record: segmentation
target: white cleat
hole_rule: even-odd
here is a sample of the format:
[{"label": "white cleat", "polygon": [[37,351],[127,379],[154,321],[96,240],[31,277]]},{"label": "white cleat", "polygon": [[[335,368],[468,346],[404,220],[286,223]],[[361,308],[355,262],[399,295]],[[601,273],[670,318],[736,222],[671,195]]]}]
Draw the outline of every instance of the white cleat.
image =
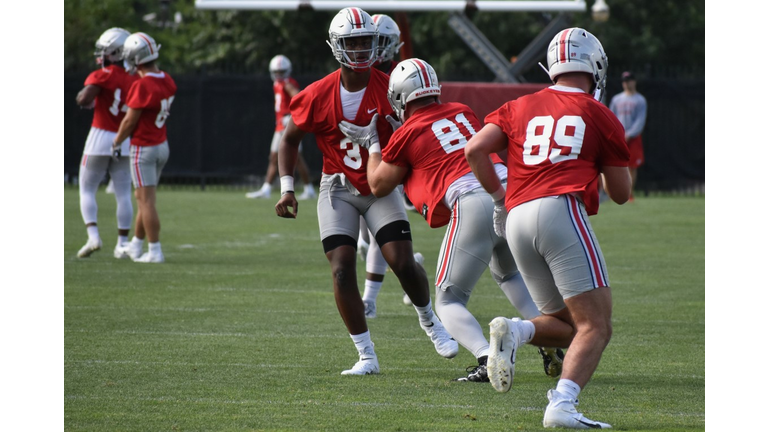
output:
[{"label": "white cleat", "polygon": [[360,359],[351,369],[342,371],[340,375],[360,375],[379,374],[380,370],[378,361],[376,356],[374,355],[372,356],[360,357]]},{"label": "white cleat", "polygon": [[314,189],[307,189],[305,188],[303,193],[297,197],[298,200],[302,200],[315,199],[316,197],[316,193]]},{"label": "white cleat", "polygon": [[513,383],[515,368],[515,362],[517,351],[521,343],[521,331],[519,318],[509,319],[502,317],[497,317],[490,322],[490,350],[487,364],[489,380],[494,388],[500,392],[505,392],[509,391]]},{"label": "white cleat", "polygon": [[[134,242],[130,242],[120,247],[121,251],[129,258],[134,261],[138,260],[142,255],[142,247],[137,244],[132,243]],[[115,251],[115,256],[117,259],[117,251]]]},{"label": "white cleat", "polygon": [[155,254],[148,252],[142,255],[138,258],[133,260],[134,262],[145,263],[164,263],[164,255],[161,253]]},{"label": "white cleat", "polygon": [[404,291],[403,296],[403,303],[406,305],[413,305],[413,304],[408,295]]},{"label": "white cleat", "polygon": [[100,239],[89,238],[86,244],[78,251],[77,256],[79,258],[84,258],[89,257],[92,253],[101,249],[102,243]]},{"label": "white cleat", "polygon": [[263,198],[264,199],[269,199],[271,195],[271,191],[260,189],[261,190],[250,192],[245,194],[246,198],[257,199]]},{"label": "white cleat", "polygon": [[608,429],[613,427],[609,424],[588,419],[576,411],[577,400],[567,399],[560,393],[553,389],[548,391],[547,396],[550,401],[545,411],[543,422],[544,428],[554,428],[559,427],[577,429]]},{"label": "white cleat", "polygon": [[455,357],[459,351],[459,346],[435,315],[431,324],[432,325],[427,326],[420,322],[422,328],[430,338],[434,345],[436,350],[441,356],[449,359]]},{"label": "white cleat", "polygon": [[116,259],[126,259],[130,258],[127,251],[129,244],[130,243],[126,243],[122,244],[117,244],[114,249],[113,254]]},{"label": "white cleat", "polygon": [[368,303],[370,302],[364,302],[365,310],[365,317],[368,319],[376,318],[377,314],[376,313],[376,303],[374,302]]},{"label": "white cleat", "polygon": [[106,187],[105,192],[108,194],[114,194],[115,192],[114,184],[112,179],[110,179]]}]

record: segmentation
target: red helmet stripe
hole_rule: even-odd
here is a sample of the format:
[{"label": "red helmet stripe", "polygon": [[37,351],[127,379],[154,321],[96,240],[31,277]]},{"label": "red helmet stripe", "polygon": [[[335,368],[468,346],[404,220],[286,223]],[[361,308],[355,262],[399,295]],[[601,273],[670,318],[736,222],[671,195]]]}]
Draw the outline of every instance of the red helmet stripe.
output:
[{"label": "red helmet stripe", "polygon": [[148,46],[150,51],[150,54],[154,54],[154,53],[151,42],[150,41],[147,36],[143,33],[137,33],[140,38],[144,39]]},{"label": "red helmet stripe", "polygon": [[425,87],[432,87],[432,85],[430,77],[426,67],[422,61],[418,60],[414,60],[414,64],[419,68],[422,79],[425,85]]},{"label": "red helmet stripe", "polygon": [[567,49],[569,45],[567,42],[571,33],[572,33],[573,29],[562,31],[559,43],[559,51],[558,55],[560,63],[566,63],[569,59],[567,53]]},{"label": "red helmet stripe", "polygon": [[359,9],[357,8],[350,8],[350,12],[351,11],[353,16],[353,20],[352,24],[353,24],[355,28],[361,28],[363,27],[362,16]]}]

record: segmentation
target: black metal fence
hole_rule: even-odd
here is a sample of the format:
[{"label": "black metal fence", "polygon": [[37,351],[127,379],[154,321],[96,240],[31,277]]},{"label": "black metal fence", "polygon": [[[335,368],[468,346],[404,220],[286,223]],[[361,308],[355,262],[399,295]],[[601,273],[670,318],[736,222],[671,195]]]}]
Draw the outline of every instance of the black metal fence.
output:
[{"label": "black metal fence", "polygon": [[[166,184],[225,185],[229,187],[253,187],[259,185],[267,169],[269,150],[274,127],[272,84],[268,75],[174,76],[178,89],[171,115],[167,123],[171,156],[163,174],[162,182]],[[648,118],[643,138],[647,163],[638,170],[638,189],[648,192],[673,190],[700,191],[704,183],[705,140],[704,125],[704,79],[702,78],[639,78],[638,88],[649,102]],[[90,127],[93,111],[80,109],[74,101],[88,72],[76,75],[64,75],[65,109],[64,166],[65,178],[76,179],[83,146]],[[322,167],[321,155],[311,134],[305,138],[303,155],[315,180],[319,178]],[[620,80],[612,77],[609,81],[608,98],[621,91]],[[295,76],[304,87],[323,75],[322,74]]]}]

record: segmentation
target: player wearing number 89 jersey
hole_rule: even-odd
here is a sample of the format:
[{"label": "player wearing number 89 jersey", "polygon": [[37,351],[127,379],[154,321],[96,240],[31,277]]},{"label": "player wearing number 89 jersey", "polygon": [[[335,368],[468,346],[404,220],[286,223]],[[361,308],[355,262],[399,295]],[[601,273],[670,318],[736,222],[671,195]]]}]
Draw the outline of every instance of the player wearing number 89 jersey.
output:
[{"label": "player wearing number 89 jersey", "polygon": [[609,197],[619,205],[629,200],[631,181],[628,168],[629,154],[622,125],[616,117],[599,99],[604,87],[608,60],[601,44],[592,34],[581,28],[569,28],[560,32],[551,40],[547,52],[547,72],[554,85],[536,93],[508,102],[485,118],[486,125],[466,146],[465,153],[474,173],[488,192],[496,193],[502,189],[500,180],[489,168],[488,155],[506,151],[509,171],[505,202],[497,205],[499,218],[506,226],[502,231],[533,299],[543,315],[530,320],[495,318],[490,325],[491,353],[488,360],[489,379],[497,391],[508,391],[513,383],[516,351],[525,343],[538,345],[542,340],[568,350],[557,386],[548,392],[549,403],[544,414],[543,427],[590,428],[611,428],[609,424],[591,420],[576,411],[580,393],[590,380],[612,335],[612,295],[604,258],[588,218],[599,210],[598,183],[601,179]]},{"label": "player wearing number 89 jersey", "polygon": [[[136,69],[140,79],[132,85],[127,96],[126,104],[129,108],[117,134],[116,141],[131,135],[130,160],[131,172],[139,208],[136,218],[135,236],[124,250],[134,261],[160,263],[165,261],[159,242],[160,222],[156,207],[156,190],[162,170],[168,160],[169,152],[166,129],[166,122],[169,116],[177,88],[175,83],[169,74],[160,70],[155,62],[159,55],[159,46],[148,34],[138,32],[131,35],[126,39],[124,46],[125,61],[132,69]],[[141,253],[145,236],[149,242],[149,252],[142,255]]]}]

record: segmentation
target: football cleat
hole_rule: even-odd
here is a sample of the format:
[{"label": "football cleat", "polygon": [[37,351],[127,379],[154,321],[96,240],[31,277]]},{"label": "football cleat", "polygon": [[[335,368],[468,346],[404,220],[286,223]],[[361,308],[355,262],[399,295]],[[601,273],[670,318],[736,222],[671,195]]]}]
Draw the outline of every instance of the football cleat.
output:
[{"label": "football cleat", "polygon": [[561,394],[552,388],[548,391],[547,396],[550,401],[546,408],[542,425],[546,428],[554,428],[559,427],[577,429],[608,429],[613,427],[609,424],[588,419],[582,414],[577,412],[575,407],[578,405],[578,400],[567,399]]},{"label": "football cleat", "polygon": [[269,199],[271,195],[271,191],[269,190],[259,189],[261,190],[250,192],[245,194],[246,198],[256,199],[261,198]]},{"label": "football cleat", "polygon": [[380,370],[378,361],[376,355],[372,356],[366,356],[365,359],[362,355],[359,361],[355,363],[355,364],[351,369],[342,371],[340,375],[360,375],[379,374]]},{"label": "football cleat", "polygon": [[562,368],[565,355],[561,349],[557,348],[549,348],[539,347],[538,350],[543,359],[543,363],[545,374],[552,378],[558,378],[562,372]]},{"label": "football cleat", "polygon": [[89,257],[92,253],[101,249],[102,245],[100,238],[89,238],[86,244],[78,251],[77,256],[79,258],[84,258]]},{"label": "football cleat", "polygon": [[314,189],[309,189],[305,188],[302,194],[300,194],[297,198],[298,200],[302,200],[315,199],[316,197],[316,193]]},{"label": "football cleat", "polygon": [[[131,259],[135,261],[142,256],[142,249],[141,245],[133,243],[134,242],[130,242],[121,247],[121,250]],[[117,258],[117,251],[115,255]]]},{"label": "football cleat", "polygon": [[459,382],[489,382],[487,371],[487,366],[483,364],[475,366],[470,366],[466,369],[467,373],[467,377],[461,377],[455,380]]},{"label": "football cleat", "polygon": [[407,293],[404,292],[403,295],[403,303],[406,305],[411,305],[413,304],[409,297]]},{"label": "football cleat", "polygon": [[502,317],[497,317],[490,322],[490,351],[488,361],[488,373],[491,384],[498,392],[506,392],[510,390],[514,378],[516,354],[521,344],[521,331],[519,318],[509,319]]},{"label": "football cleat", "polygon": [[142,255],[138,258],[133,260],[134,262],[145,263],[164,263],[164,256],[162,252],[158,253],[147,252]]},{"label": "football cleat", "polygon": [[126,259],[130,258],[127,252],[128,246],[129,248],[129,243],[125,243],[123,244],[117,244],[114,249],[113,254],[116,259]]},{"label": "football cleat", "polygon": [[420,324],[422,328],[430,338],[434,345],[436,350],[441,356],[449,359],[455,357],[459,351],[458,343],[454,340],[435,315],[432,321],[428,326],[421,322]]},{"label": "football cleat", "polygon": [[376,303],[374,302],[364,302],[365,310],[365,316],[367,319],[376,318]]}]

